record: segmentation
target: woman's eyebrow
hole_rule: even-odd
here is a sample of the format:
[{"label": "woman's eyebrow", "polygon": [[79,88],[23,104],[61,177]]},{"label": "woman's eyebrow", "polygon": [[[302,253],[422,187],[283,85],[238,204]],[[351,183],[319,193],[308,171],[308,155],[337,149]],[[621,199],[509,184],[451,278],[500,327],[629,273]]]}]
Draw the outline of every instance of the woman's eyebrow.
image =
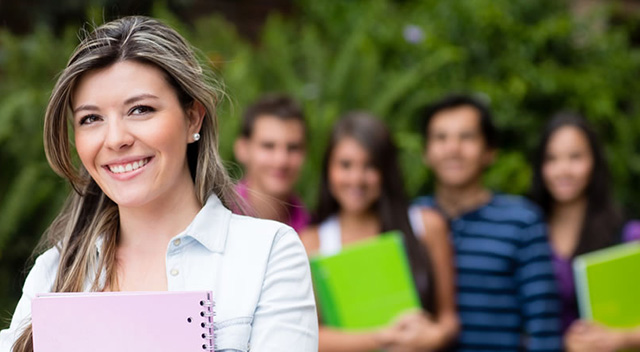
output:
[{"label": "woman's eyebrow", "polygon": [[159,99],[158,97],[152,94],[146,93],[138,95],[129,98],[123,103],[126,105],[128,105],[141,100],[146,99]]},{"label": "woman's eyebrow", "polygon": [[74,114],[80,111],[97,111],[98,109],[98,107],[94,105],[81,105],[77,107],[73,110],[73,112]]},{"label": "woman's eyebrow", "polygon": [[[146,99],[159,99],[158,97],[152,94],[146,93],[138,95],[128,98],[124,103],[124,105],[129,105],[138,101]],[[73,111],[74,114],[80,111],[96,111],[100,109],[97,106],[89,104],[86,104],[76,107]]]}]

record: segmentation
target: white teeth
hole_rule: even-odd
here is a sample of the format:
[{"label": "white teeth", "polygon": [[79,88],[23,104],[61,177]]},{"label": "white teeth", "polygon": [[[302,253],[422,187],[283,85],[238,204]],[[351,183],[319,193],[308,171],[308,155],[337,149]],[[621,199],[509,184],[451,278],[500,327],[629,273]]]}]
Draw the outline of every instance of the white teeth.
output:
[{"label": "white teeth", "polygon": [[118,174],[126,172],[130,172],[136,170],[141,167],[147,164],[149,160],[149,158],[137,161],[123,165],[112,166],[108,166],[109,170],[113,173]]}]

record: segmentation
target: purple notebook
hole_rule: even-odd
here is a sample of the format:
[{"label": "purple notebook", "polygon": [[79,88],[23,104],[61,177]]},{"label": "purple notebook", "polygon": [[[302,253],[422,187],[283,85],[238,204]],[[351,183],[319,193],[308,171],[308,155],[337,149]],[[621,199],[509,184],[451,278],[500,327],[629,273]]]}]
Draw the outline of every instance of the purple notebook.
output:
[{"label": "purple notebook", "polygon": [[89,293],[51,293],[39,295],[32,300],[32,315],[34,352],[116,352],[139,352],[143,351],[164,352],[214,351],[212,293],[207,291],[195,291],[193,292],[119,292]]}]

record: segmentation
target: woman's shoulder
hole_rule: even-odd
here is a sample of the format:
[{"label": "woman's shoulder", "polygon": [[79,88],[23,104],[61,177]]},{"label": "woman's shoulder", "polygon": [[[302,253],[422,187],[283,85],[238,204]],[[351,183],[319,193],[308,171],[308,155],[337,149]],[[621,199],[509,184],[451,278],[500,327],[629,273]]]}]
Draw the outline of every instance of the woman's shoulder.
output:
[{"label": "woman's shoulder", "polygon": [[240,236],[246,239],[246,237],[265,238],[275,239],[288,234],[297,235],[294,229],[288,225],[277,221],[236,214],[231,214],[229,230],[229,234],[235,236]]},{"label": "woman's shoulder", "polygon": [[427,233],[435,230],[439,231],[443,231],[447,229],[447,223],[443,215],[435,209],[431,208],[424,207],[420,207],[419,211],[425,227]]},{"label": "woman's shoulder", "polygon": [[277,221],[246,216],[242,215],[232,214],[230,219],[226,243],[236,243],[245,248],[247,243],[257,244],[251,246],[253,251],[259,251],[262,249],[269,250],[275,243],[282,242],[300,242],[299,234],[290,226]]},{"label": "woman's shoulder", "polygon": [[226,237],[222,245],[225,259],[232,262],[241,261],[250,261],[255,264],[254,267],[267,266],[278,258],[285,256],[290,260],[296,261],[300,258],[307,258],[304,248],[298,235],[293,228],[285,224],[276,221],[261,219],[235,214],[231,217]]},{"label": "woman's shoulder", "polygon": [[420,239],[426,244],[431,247],[439,247],[442,245],[447,245],[449,242],[449,227],[446,220],[441,213],[432,208],[420,208],[420,213],[423,223],[424,232]]},{"label": "woman's shoulder", "polygon": [[308,254],[315,253],[318,251],[320,245],[319,236],[319,225],[311,225],[306,228],[300,232],[300,238]]},{"label": "woman's shoulder", "polygon": [[44,252],[37,256],[33,267],[31,271],[53,272],[57,271],[60,259],[60,250],[56,247],[52,247]]}]

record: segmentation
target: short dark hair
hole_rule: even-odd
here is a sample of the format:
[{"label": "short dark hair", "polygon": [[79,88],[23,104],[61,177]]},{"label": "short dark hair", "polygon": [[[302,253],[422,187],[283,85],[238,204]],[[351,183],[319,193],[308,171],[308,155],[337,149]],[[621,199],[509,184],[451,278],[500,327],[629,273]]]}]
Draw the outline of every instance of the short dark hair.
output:
[{"label": "short dark hair", "polygon": [[428,128],[433,117],[438,113],[442,111],[457,108],[468,106],[477,110],[480,118],[480,125],[483,136],[488,147],[493,148],[498,147],[497,132],[493,122],[493,117],[487,105],[478,99],[468,95],[454,94],[456,95],[450,95],[437,101],[426,107],[421,115],[421,130],[426,141],[428,137]]},{"label": "short dark hair", "polygon": [[301,123],[306,135],[306,124],[303,111],[300,105],[294,99],[287,95],[274,93],[265,95],[248,107],[243,116],[241,127],[241,135],[246,138],[250,138],[253,132],[256,119],[265,115],[273,116],[282,120],[295,120]]}]

